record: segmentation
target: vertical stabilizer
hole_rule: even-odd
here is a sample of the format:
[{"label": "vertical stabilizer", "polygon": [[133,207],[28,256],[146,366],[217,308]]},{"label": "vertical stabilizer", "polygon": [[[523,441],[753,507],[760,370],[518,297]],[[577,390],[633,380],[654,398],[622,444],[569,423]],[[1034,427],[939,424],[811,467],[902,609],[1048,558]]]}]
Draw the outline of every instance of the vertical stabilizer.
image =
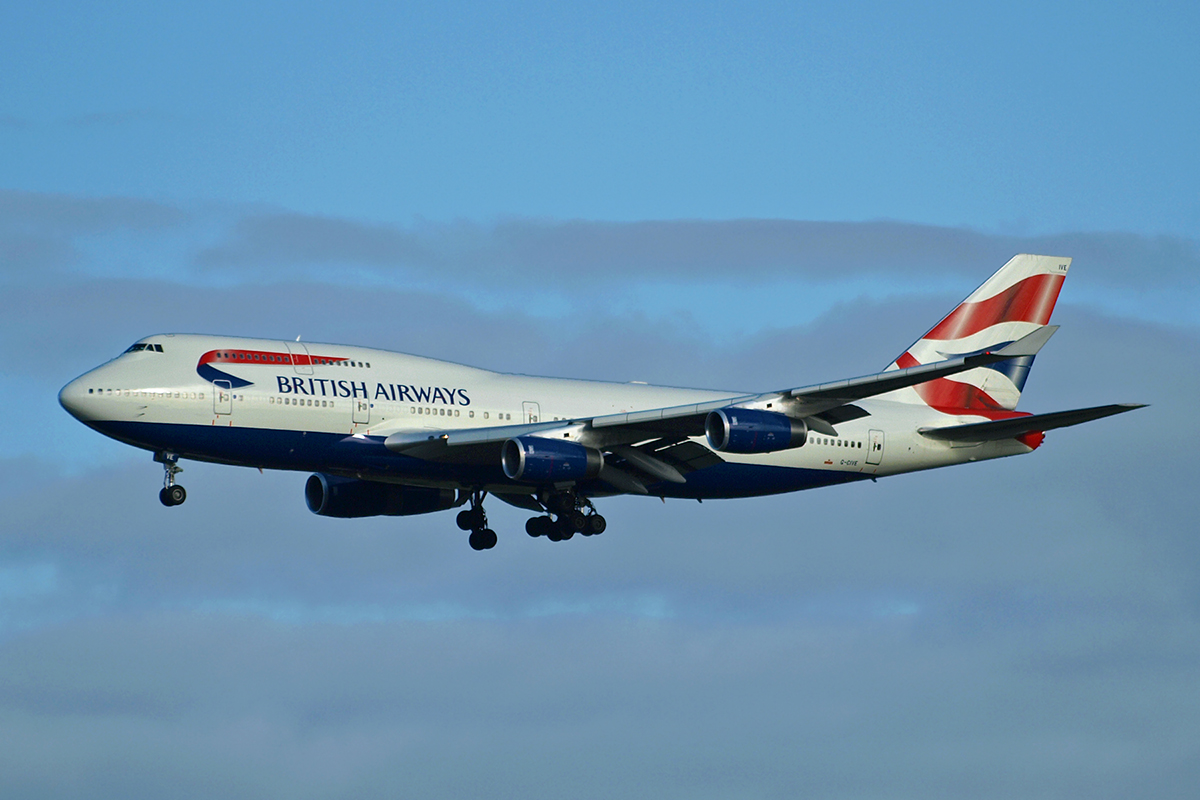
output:
[{"label": "vertical stabilizer", "polygon": [[[1022,254],[1015,256],[893,362],[887,370],[910,367],[988,350],[995,350],[1047,324],[1071,262],[1071,258]],[[1024,356],[897,391],[888,395],[889,399],[924,404],[941,409],[957,409],[1003,411],[1015,409],[1034,357]]]}]

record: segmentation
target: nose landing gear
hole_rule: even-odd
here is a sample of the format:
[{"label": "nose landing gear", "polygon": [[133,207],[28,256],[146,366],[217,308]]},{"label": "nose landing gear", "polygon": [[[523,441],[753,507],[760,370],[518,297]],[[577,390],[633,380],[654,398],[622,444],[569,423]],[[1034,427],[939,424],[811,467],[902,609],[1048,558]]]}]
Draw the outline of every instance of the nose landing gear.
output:
[{"label": "nose landing gear", "polygon": [[160,503],[169,507],[179,505],[186,501],[186,491],[183,486],[175,483],[175,476],[184,470],[178,466],[178,455],[165,452],[157,452],[154,457],[155,461],[164,464],[164,485],[159,494]]}]

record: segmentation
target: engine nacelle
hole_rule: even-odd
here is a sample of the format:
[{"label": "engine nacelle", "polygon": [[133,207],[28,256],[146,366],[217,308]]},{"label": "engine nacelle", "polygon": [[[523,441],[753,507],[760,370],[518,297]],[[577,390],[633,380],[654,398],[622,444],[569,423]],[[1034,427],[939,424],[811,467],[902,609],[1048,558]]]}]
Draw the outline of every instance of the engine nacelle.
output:
[{"label": "engine nacelle", "polygon": [[309,510],[318,515],[345,518],[377,516],[399,516],[429,513],[454,507],[457,503],[457,493],[453,490],[382,483],[319,473],[315,473],[308,478],[305,487],[305,497]]},{"label": "engine nacelle", "polygon": [[705,423],[706,436],[710,446],[717,451],[744,454],[764,453],[799,447],[805,444],[808,432],[806,422],[775,412],[730,407],[710,412]]},{"label": "engine nacelle", "polygon": [[502,450],[502,465],[504,472],[510,479],[531,483],[549,483],[584,480],[597,477],[603,464],[603,456],[599,451],[573,442],[533,436],[524,436],[506,440]]}]

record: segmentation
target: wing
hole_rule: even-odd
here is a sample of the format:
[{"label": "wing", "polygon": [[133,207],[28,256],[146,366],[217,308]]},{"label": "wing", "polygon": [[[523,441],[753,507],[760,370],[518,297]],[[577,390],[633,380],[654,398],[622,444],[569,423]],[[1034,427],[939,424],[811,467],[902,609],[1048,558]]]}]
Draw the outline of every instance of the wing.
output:
[{"label": "wing", "polygon": [[503,442],[525,435],[567,440],[607,452],[601,479],[623,492],[645,493],[645,475],[653,481],[685,482],[687,473],[722,459],[705,448],[687,448],[689,438],[705,435],[705,419],[711,411],[731,407],[772,410],[804,421],[813,430],[837,436],[834,424],[861,416],[866,413],[851,404],[855,401],[1016,357],[1036,354],[1058,327],[1046,326],[995,351],[986,351],[928,364],[840,381],[755,395],[736,395],[700,403],[573,420],[424,432],[401,431],[387,436],[384,443],[389,450],[423,459],[449,463],[498,464]]}]

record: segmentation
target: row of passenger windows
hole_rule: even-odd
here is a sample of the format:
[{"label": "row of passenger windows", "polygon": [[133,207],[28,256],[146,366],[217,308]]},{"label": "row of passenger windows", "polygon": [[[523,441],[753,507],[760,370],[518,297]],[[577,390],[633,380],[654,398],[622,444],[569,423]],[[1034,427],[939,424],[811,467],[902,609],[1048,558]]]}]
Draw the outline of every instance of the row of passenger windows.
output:
[{"label": "row of passenger windows", "polygon": [[167,399],[204,399],[204,392],[159,392],[138,390],[89,388],[88,394],[107,396],[137,397]]},{"label": "row of passenger windows", "polygon": [[[289,356],[270,354],[250,353],[231,351],[217,353],[217,358],[232,361],[253,361],[291,364],[294,360]],[[344,366],[362,368],[370,368],[370,363],[345,360],[345,359],[338,360],[316,357],[311,357],[311,363],[317,365]],[[158,347],[161,353],[161,346],[146,345],[143,347]]]},{"label": "row of passenger windows", "polygon": [[[452,417],[459,417],[461,414],[461,410],[442,407],[410,407],[410,413],[420,415],[432,415]],[[494,417],[498,420],[512,420],[512,413],[497,413]],[[490,412],[485,411],[481,413],[483,419],[487,420],[491,418]],[[475,418],[476,414],[475,410],[468,410],[468,418]]]},{"label": "row of passenger windows", "polygon": [[370,368],[369,362],[360,362],[341,360],[336,360],[314,357],[311,362],[316,365],[345,366],[364,368]]},{"label": "row of passenger windows", "polygon": [[268,397],[269,404],[296,405],[311,407],[334,408],[335,406],[334,401],[329,401],[310,398],[298,397]]},{"label": "row of passenger windows", "polygon": [[[267,398],[270,404],[327,408],[335,408],[335,401],[301,397],[272,397]],[[410,414],[421,415],[433,415],[447,417],[461,417],[461,409],[440,407],[410,407]],[[495,413],[494,418],[501,421],[511,421],[512,413]],[[483,411],[480,416],[485,420],[490,420],[494,416],[491,412]],[[476,412],[470,409],[467,413],[468,418],[476,418]]]},{"label": "row of passenger windows", "polygon": [[816,437],[812,441],[813,444],[855,448],[862,449],[862,442],[851,441],[827,437]]},{"label": "row of passenger windows", "polygon": [[271,354],[257,354],[239,353],[223,352],[216,354],[218,358],[236,361],[261,361],[281,363],[291,363],[289,358],[283,356]]}]

